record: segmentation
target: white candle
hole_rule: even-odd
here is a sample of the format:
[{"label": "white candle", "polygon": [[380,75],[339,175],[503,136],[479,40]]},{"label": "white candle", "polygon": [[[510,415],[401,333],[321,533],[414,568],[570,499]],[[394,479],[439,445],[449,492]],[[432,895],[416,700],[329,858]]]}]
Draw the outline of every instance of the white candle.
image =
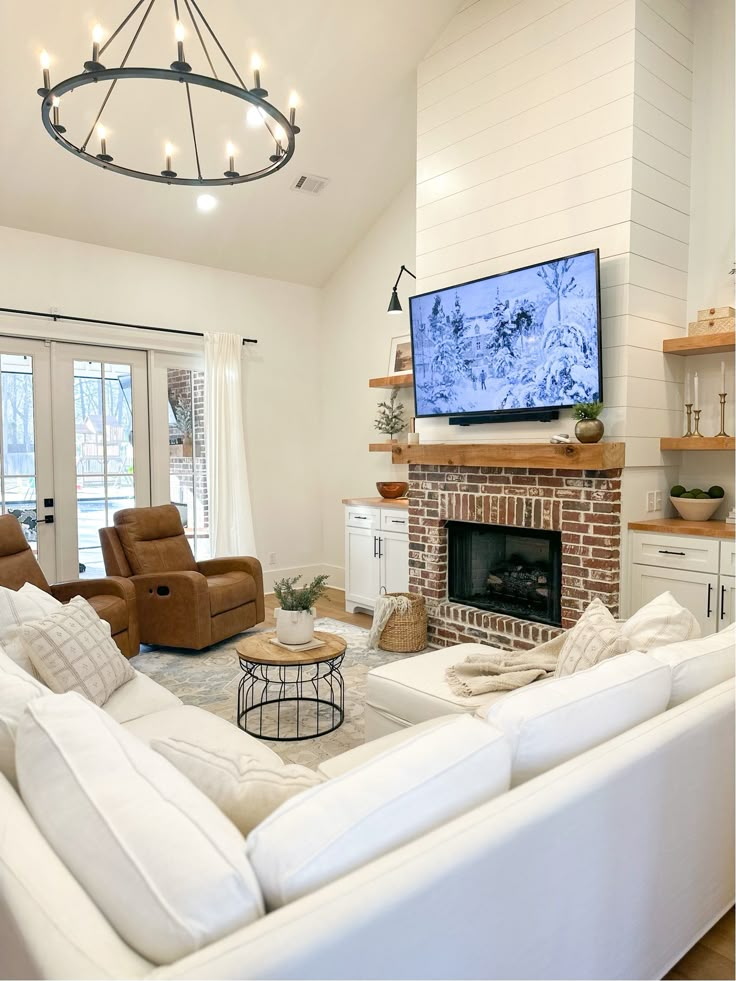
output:
[{"label": "white candle", "polygon": [[696,372],[694,376],[694,408],[695,410],[699,409],[699,384],[698,373]]},{"label": "white candle", "polygon": [[685,404],[691,404],[691,392],[690,373],[689,369],[686,374],[685,393]]},{"label": "white candle", "polygon": [[725,394],[726,390],[725,385],[725,361],[721,361],[721,385],[720,394]]}]

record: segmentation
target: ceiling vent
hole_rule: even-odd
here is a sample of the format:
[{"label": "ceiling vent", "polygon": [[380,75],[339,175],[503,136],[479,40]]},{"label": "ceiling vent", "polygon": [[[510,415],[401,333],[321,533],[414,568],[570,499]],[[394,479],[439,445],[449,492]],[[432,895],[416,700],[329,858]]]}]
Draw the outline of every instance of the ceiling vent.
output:
[{"label": "ceiling vent", "polygon": [[318,195],[325,189],[329,182],[328,178],[305,174],[297,178],[295,182],[291,185],[291,189],[298,192],[313,195]]}]

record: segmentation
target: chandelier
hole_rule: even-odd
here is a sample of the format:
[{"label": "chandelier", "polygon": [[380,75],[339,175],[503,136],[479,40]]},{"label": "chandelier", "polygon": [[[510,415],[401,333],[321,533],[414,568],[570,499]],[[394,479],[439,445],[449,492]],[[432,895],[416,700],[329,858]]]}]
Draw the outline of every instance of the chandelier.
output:
[{"label": "chandelier", "polygon": [[[175,59],[168,67],[128,67],[128,63],[157,0],[138,0],[103,44],[105,34],[100,24],[93,28],[91,58],[84,62],[84,71],[51,85],[50,59],[46,50],[41,53],[43,85],[37,90],[42,99],[41,114],[44,128],[58,144],[77,157],[97,166],[129,177],[161,183],[206,187],[238,184],[267,177],[284,167],[294,153],[296,135],[301,131],[295,121],[298,101],[294,92],[290,98],[288,117],[267,100],[268,93],[261,83],[261,63],[257,54],[252,57],[253,88],[248,87],[195,0],[182,0],[182,10],[178,0],[173,0]],[[174,148],[169,142],[163,146],[161,171],[153,172],[119,165],[110,151],[103,116],[118,83],[131,79],[181,84],[190,125],[196,174],[182,175],[175,170]],[[267,161],[257,170],[242,173],[238,170],[235,146],[228,142],[224,156],[227,167],[220,176],[202,173],[192,90],[197,87],[215,90],[249,105],[248,117],[266,128],[273,142]],[[69,137],[61,119],[61,98],[84,86],[108,82],[99,108],[83,141],[78,145]],[[210,74],[197,74],[186,60],[184,42],[189,32],[196,36]],[[102,61],[111,44],[125,35],[127,29],[133,34],[116,67],[107,67]],[[232,74],[234,82],[221,78],[215,66],[216,61]],[[144,8],[137,23],[134,18]],[[185,10],[186,20],[180,19]]]}]

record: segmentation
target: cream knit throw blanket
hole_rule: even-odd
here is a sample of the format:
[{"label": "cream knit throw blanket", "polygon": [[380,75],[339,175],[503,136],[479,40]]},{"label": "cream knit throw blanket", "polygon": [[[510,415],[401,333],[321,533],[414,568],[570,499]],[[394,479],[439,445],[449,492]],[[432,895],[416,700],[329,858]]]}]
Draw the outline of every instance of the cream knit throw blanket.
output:
[{"label": "cream knit throw blanket", "polygon": [[512,652],[491,648],[481,654],[470,655],[463,661],[446,669],[446,682],[456,695],[467,697],[488,693],[514,690],[553,674],[566,636],[566,632],[528,651]]},{"label": "cream knit throw blanket", "polygon": [[380,640],[383,631],[390,617],[394,612],[407,613],[411,606],[409,598],[405,596],[395,596],[381,595],[377,598],[374,610],[373,621],[368,640],[368,649],[376,649]]}]

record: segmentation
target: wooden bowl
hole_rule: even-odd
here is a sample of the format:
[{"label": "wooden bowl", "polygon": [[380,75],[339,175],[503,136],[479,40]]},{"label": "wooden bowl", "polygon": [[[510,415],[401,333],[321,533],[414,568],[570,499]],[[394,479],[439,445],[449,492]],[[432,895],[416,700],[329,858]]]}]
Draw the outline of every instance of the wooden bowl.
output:
[{"label": "wooden bowl", "polygon": [[396,481],[390,482],[377,482],[376,487],[381,497],[385,499],[399,499],[405,496],[409,486],[408,482]]},{"label": "wooden bowl", "polygon": [[723,498],[715,499],[693,499],[673,497],[669,499],[682,519],[692,521],[705,521],[710,520],[723,502]]}]

